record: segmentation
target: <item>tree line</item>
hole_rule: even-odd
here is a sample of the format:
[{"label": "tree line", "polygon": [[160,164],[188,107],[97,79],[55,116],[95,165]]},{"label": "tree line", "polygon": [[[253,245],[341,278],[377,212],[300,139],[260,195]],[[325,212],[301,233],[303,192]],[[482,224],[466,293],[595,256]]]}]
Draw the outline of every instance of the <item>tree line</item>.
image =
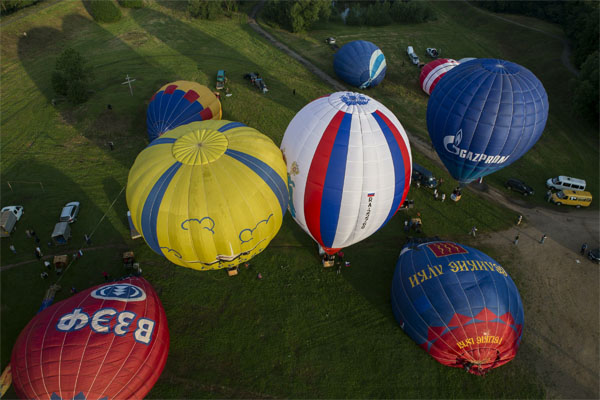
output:
[{"label": "tree line", "polygon": [[269,0],[264,7],[263,15],[268,21],[292,32],[300,32],[308,30],[318,21],[343,22],[349,25],[383,26],[395,23],[419,23],[435,19],[435,15],[431,8],[424,2],[407,0],[387,0],[383,1],[375,0],[354,1],[350,3],[338,3],[327,0]]},{"label": "tree line", "polygon": [[537,18],[561,25],[572,46],[574,63],[580,69],[580,73],[574,83],[573,104],[576,112],[598,125],[599,118],[599,72],[599,2],[594,0],[560,1],[513,1],[499,0],[487,1],[475,0],[474,4],[480,7],[491,11],[525,15]]}]

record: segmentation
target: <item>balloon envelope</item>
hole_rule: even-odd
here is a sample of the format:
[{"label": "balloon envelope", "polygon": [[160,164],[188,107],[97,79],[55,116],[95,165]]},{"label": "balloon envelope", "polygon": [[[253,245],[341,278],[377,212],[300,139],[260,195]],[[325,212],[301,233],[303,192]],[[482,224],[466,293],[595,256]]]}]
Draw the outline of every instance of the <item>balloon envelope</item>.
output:
[{"label": "balloon envelope", "polygon": [[421,243],[409,243],[402,250],[394,273],[391,293],[392,309],[396,319],[406,333],[421,347],[442,364],[455,367],[473,366],[469,372],[479,374],[506,363],[515,357],[521,339],[524,320],[523,307],[519,293],[513,281],[499,264],[484,253],[470,247],[447,241],[434,240]]},{"label": "balloon envelope", "polygon": [[150,142],[168,131],[177,127],[191,122],[207,120],[213,119],[220,120],[222,114],[220,101],[216,97],[212,91],[208,88],[195,82],[183,81],[176,81],[165,85],[156,92],[151,99],[147,109],[147,129]]},{"label": "balloon envelope", "polygon": [[453,177],[464,184],[494,172],[515,162],[535,144],[543,132],[548,114],[548,99],[544,87],[530,70],[511,62],[494,59],[475,59],[458,65],[447,73],[431,95],[427,108],[427,125],[430,137],[439,156]]},{"label": "balloon envelope", "polygon": [[104,284],[85,290],[47,308],[35,316],[20,334],[13,349],[11,361],[14,387],[18,397],[30,399],[103,399],[144,398],[158,379],[165,365],[169,347],[169,335],[165,313],[156,292],[144,278],[128,278],[120,281]]},{"label": "balloon envelope", "polygon": [[362,94],[347,92],[337,92],[311,102],[298,112],[287,127],[281,147],[286,159],[290,194],[290,211],[292,216],[305,231],[330,254],[370,236],[388,222],[403,203],[409,189],[412,163],[409,142],[402,126],[392,112],[375,100]]},{"label": "balloon envelope", "polygon": [[423,91],[429,95],[433,91],[437,84],[447,72],[459,64],[457,61],[450,59],[437,59],[428,63],[421,69],[420,78],[420,83]]},{"label": "balloon envelope", "polygon": [[347,83],[362,89],[376,86],[383,80],[386,70],[386,61],[384,56],[380,49],[374,44],[368,41],[358,40],[346,44],[334,55],[334,69],[337,75]]},{"label": "balloon envelope", "polygon": [[150,143],[137,157],[129,173],[126,195],[134,226],[153,250],[178,265],[200,270],[217,269],[235,266],[261,252],[278,232],[288,203],[286,168],[281,152],[269,138],[254,129],[237,122],[223,121],[196,122],[176,128]]}]

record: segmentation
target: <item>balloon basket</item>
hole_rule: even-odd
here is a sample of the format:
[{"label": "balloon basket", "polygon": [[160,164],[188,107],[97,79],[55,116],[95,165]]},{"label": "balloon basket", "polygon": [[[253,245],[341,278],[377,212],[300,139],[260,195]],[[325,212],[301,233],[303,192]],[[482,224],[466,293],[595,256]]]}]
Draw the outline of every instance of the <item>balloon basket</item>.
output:
[{"label": "balloon basket", "polygon": [[323,260],[322,263],[323,263],[323,267],[327,268],[335,266],[334,265],[334,260]]},{"label": "balloon basket", "polygon": [[227,268],[227,273],[229,277],[233,276],[238,275],[239,269],[237,266],[235,267],[233,267]]}]

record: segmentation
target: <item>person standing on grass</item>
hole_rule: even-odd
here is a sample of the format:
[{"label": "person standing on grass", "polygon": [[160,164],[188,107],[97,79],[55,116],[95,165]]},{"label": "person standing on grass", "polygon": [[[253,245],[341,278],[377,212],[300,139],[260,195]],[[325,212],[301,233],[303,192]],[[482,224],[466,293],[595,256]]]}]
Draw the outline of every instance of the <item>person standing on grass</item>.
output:
[{"label": "person standing on grass", "polygon": [[583,243],[581,247],[580,253],[582,254],[580,255],[584,255],[587,248],[587,243]]},{"label": "person standing on grass", "polygon": [[17,252],[15,247],[12,243],[9,247],[11,251],[15,254],[17,253]]},{"label": "person standing on grass", "polygon": [[473,226],[470,233],[473,237],[477,237],[476,236],[477,229],[476,226]]},{"label": "person standing on grass", "polygon": [[518,245],[518,243],[520,235],[518,233],[515,237],[514,242],[513,241],[514,245]]},{"label": "person standing on grass", "polygon": [[518,226],[521,224],[523,217],[522,215],[519,215],[517,223],[517,227]]},{"label": "person standing on grass", "polygon": [[444,202],[446,197],[446,194],[444,193],[442,193],[441,197],[441,201]]},{"label": "person standing on grass", "polygon": [[545,234],[544,233],[540,240],[540,244],[543,244],[544,243],[546,238],[547,238],[547,235]]}]

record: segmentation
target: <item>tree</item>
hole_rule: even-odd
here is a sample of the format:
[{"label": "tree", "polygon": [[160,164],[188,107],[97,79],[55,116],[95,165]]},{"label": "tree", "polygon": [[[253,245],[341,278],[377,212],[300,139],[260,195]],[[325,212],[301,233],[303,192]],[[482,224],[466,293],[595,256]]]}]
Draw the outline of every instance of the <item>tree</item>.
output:
[{"label": "tree", "polygon": [[320,19],[328,20],[331,13],[331,3],[327,0],[298,0],[290,1],[270,0],[266,5],[264,14],[266,18],[293,32],[299,32],[308,30]]},{"label": "tree", "polygon": [[58,58],[55,65],[55,70],[52,75],[52,85],[55,92],[60,95],[66,96],[69,101],[73,104],[79,104],[85,102],[88,98],[88,92],[89,82],[92,77],[91,70],[87,67],[83,58],[78,51],[68,47]]},{"label": "tree", "polygon": [[597,50],[589,55],[586,60],[582,65],[580,74],[577,81],[574,93],[573,102],[576,112],[585,117],[598,124],[599,114],[599,89],[600,83],[599,76],[599,51]]}]

